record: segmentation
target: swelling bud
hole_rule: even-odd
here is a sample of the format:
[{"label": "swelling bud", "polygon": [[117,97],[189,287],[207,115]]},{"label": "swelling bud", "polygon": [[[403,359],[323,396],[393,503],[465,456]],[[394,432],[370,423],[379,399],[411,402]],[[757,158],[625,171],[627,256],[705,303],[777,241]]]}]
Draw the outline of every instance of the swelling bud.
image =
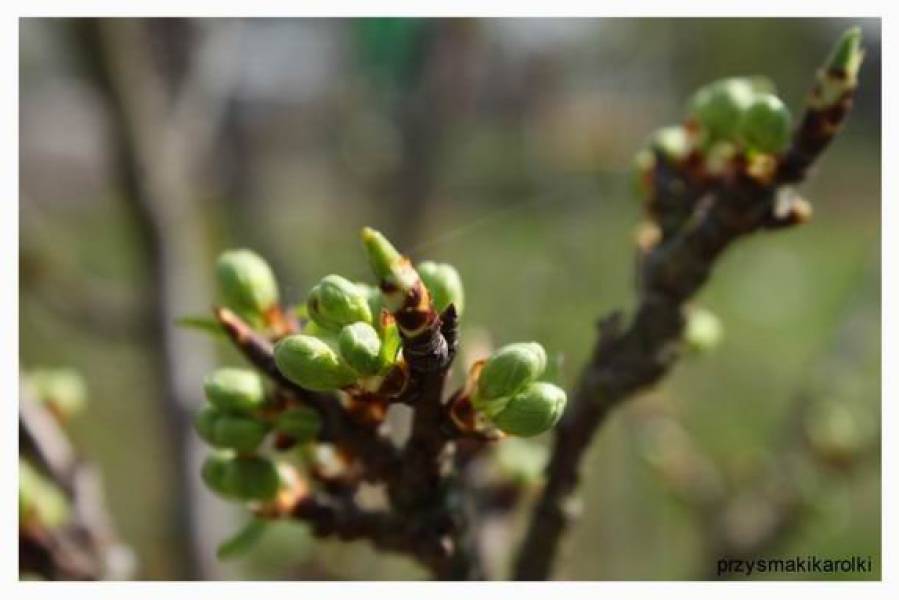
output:
[{"label": "swelling bud", "polygon": [[513,395],[526,385],[538,379],[543,373],[546,367],[547,359],[546,354],[542,346],[535,342],[509,344],[494,352],[486,361],[480,373],[474,401],[476,408],[479,401],[485,401]]},{"label": "swelling bud", "polygon": [[450,304],[454,305],[457,315],[461,316],[464,309],[464,294],[463,285],[459,273],[452,265],[444,263],[438,263],[431,261],[425,261],[417,265],[416,269],[429,292],[435,309],[442,313]]},{"label": "swelling bud", "polygon": [[364,375],[375,375],[383,368],[381,341],[376,330],[369,323],[357,322],[342,329],[338,339],[338,343],[340,354],[344,361],[357,372]]},{"label": "swelling bud", "polygon": [[39,472],[28,462],[19,458],[19,518],[21,522],[33,519],[42,526],[48,529],[54,529],[64,524],[69,519],[71,506],[62,490],[54,483]]},{"label": "swelling bud", "polygon": [[523,437],[529,437],[538,435],[552,428],[560,419],[564,410],[567,399],[565,391],[555,385],[544,382],[536,382],[528,385],[520,392],[509,398],[502,409],[494,415],[491,419],[496,427],[507,434]]},{"label": "swelling bud", "polygon": [[284,338],[275,346],[274,353],[275,362],[278,369],[287,379],[304,388],[316,391],[331,391],[345,387],[353,383],[357,378],[356,374],[325,341],[308,335],[296,334]]},{"label": "swelling bud", "polygon": [[692,150],[692,145],[689,132],[682,126],[676,125],[662,128],[656,131],[652,136],[651,145],[654,150],[662,155],[667,161],[676,162],[684,160]]},{"label": "swelling bud", "polygon": [[87,388],[84,379],[77,370],[66,368],[57,369],[35,369],[28,374],[28,380],[34,388],[37,398],[42,402],[47,404],[61,416],[68,418],[81,411],[85,408],[87,401]]},{"label": "swelling bud", "polygon": [[690,102],[690,112],[708,134],[712,141],[722,139],[732,139],[742,114],[752,102],[757,90],[751,78],[726,78],[707,84],[696,91]]},{"label": "swelling bud", "polygon": [[353,283],[338,275],[329,275],[324,278],[312,290],[307,301],[307,307],[309,316],[317,325],[326,330],[339,331],[343,326],[359,321],[370,323],[372,319],[372,315],[367,295]]},{"label": "swelling bud", "polygon": [[265,402],[265,392],[262,379],[259,374],[249,368],[218,368],[204,379],[204,389],[206,396],[213,406],[224,412],[245,413],[251,413],[260,408]]},{"label": "swelling bud", "polygon": [[274,465],[270,460],[259,457],[231,457],[219,455],[214,455],[207,458],[202,468],[201,473],[202,478],[209,488],[220,495],[227,498],[247,501],[252,500],[269,500],[275,497],[280,486],[280,478]]},{"label": "swelling bud", "polygon": [[708,310],[700,308],[692,308],[688,315],[683,337],[688,347],[692,350],[698,352],[708,352],[717,347],[722,341],[724,333],[723,326],[720,320],[715,314]]},{"label": "swelling bud", "polygon": [[[390,312],[394,313],[404,307],[407,295],[415,288],[420,286],[421,279],[407,258],[403,257],[383,234],[369,227],[364,227],[361,234],[364,247],[368,256],[371,269],[379,281],[383,295],[384,305]],[[431,299],[422,298],[422,303]]]},{"label": "swelling bud", "polygon": [[226,306],[241,315],[257,327],[265,323],[267,313],[277,306],[279,299],[278,287],[273,273],[267,262],[256,253],[244,249],[226,251],[219,256],[216,267],[216,277]]},{"label": "swelling bud", "polygon": [[257,449],[264,439],[268,431],[266,424],[256,420],[242,416],[225,413],[208,404],[195,417],[194,424],[197,431],[203,439],[216,448],[232,449],[240,453],[252,453]]},{"label": "swelling bud", "polygon": [[765,154],[776,154],[782,152],[788,145],[792,128],[792,118],[790,112],[780,99],[771,94],[759,94],[741,117],[739,126],[738,135],[742,143],[749,148]]},{"label": "swelling bud", "polygon": [[315,439],[320,431],[321,427],[321,418],[313,409],[306,407],[296,407],[285,411],[278,416],[274,426],[277,431],[291,437],[299,443],[304,443],[309,442]]}]

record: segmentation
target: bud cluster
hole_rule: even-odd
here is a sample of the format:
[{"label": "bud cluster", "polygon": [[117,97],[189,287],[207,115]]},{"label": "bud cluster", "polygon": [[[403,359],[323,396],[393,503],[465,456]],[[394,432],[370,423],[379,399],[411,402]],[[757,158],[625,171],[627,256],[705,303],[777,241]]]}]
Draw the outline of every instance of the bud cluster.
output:
[{"label": "bud cluster", "polygon": [[286,378],[304,388],[317,391],[332,391],[353,386],[370,391],[377,391],[389,371],[398,365],[399,342],[395,323],[380,307],[381,299],[365,284],[356,284],[338,275],[328,275],[312,289],[306,302],[306,311],[310,319],[302,334],[288,335],[276,344],[274,354],[277,367]]},{"label": "bud cluster", "polygon": [[684,123],[661,128],[651,136],[649,147],[639,153],[634,161],[642,193],[651,190],[647,187],[658,159],[673,165],[683,165],[689,161],[696,163],[707,176],[719,176],[741,156],[744,160],[766,163],[765,156],[780,155],[788,146],[792,130],[792,117],[790,111],[775,93],[773,84],[764,77],[732,77],[705,84],[694,93],[689,103],[687,119]]},{"label": "bud cluster", "polygon": [[[392,498],[416,506],[412,499],[430,497],[429,485],[444,475],[440,463],[452,454],[441,449],[470,433],[456,422],[443,390],[457,341],[457,320],[465,308],[464,287],[458,271],[448,264],[425,260],[414,266],[382,233],[365,227],[361,238],[376,284],[353,281],[338,274],[328,274],[311,288],[303,302],[290,311],[281,307],[275,276],[262,258],[245,249],[222,253],[216,270],[224,306],[214,310],[219,324],[255,368],[219,368],[207,376],[203,386],[208,403],[195,415],[195,431],[215,450],[202,466],[202,478],[208,488],[226,499],[247,503],[256,516],[265,519],[294,514],[319,494],[346,493],[363,481],[385,481]],[[496,430],[525,438],[545,432],[558,422],[566,403],[565,391],[540,379],[546,369],[546,353],[538,343],[509,344],[483,362],[477,379],[449,397],[466,399],[471,414],[490,424],[488,439],[499,439]],[[538,449],[514,444],[503,452],[492,454],[504,479],[519,487],[535,482],[545,457]],[[414,436],[431,438],[397,449],[380,430],[391,403],[403,403],[415,410],[429,411],[427,431],[413,425]],[[262,373],[272,378],[273,385],[264,384]]]},{"label": "bud cluster", "polygon": [[538,381],[546,369],[547,357],[542,345],[535,342],[509,344],[494,352],[483,364],[477,377],[477,384],[471,399],[472,406],[497,428],[507,434],[523,437],[535,436],[552,428],[560,419],[565,407],[567,398],[565,391],[554,384]]}]

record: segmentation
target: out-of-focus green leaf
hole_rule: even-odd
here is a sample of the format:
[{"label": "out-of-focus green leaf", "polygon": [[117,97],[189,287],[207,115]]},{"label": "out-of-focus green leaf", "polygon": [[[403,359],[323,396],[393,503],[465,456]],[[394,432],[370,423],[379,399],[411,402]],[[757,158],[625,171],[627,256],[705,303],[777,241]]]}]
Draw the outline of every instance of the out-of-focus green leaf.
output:
[{"label": "out-of-focus green leaf", "polygon": [[240,529],[232,536],[221,543],[217,550],[217,557],[221,560],[226,560],[240,557],[250,550],[260,540],[268,525],[266,521],[259,519],[253,519]]},{"label": "out-of-focus green leaf", "polygon": [[222,338],[226,337],[225,332],[220,323],[212,317],[200,316],[192,316],[191,315],[181,317],[176,320],[176,325],[183,328],[196,330],[204,332],[214,336]]}]

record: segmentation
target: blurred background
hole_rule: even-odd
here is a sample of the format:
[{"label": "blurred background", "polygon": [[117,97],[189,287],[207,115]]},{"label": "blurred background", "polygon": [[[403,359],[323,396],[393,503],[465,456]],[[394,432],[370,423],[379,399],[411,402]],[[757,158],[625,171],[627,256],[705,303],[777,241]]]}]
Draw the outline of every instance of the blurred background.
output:
[{"label": "blurred background", "polygon": [[[816,207],[812,224],[781,234],[760,234],[733,247],[698,300],[724,322],[725,340],[713,353],[685,359],[663,384],[617,411],[590,450],[582,492],[583,516],[568,538],[556,577],[567,579],[688,579],[709,577],[724,551],[773,558],[797,554],[841,558],[856,554],[874,559],[872,578],[880,577],[880,22],[813,19],[348,20],[259,18],[243,20],[120,20],[24,19],[20,21],[20,357],[23,368],[74,366],[88,381],[89,407],[69,425],[76,445],[101,467],[111,516],[138,559],[137,577],[149,579],[418,578],[425,574],[406,559],[375,553],[368,545],[313,540],[302,525],[279,524],[241,561],[218,562],[214,547],[247,518],[201,488],[198,473],[202,450],[187,421],[202,399],[201,377],[215,363],[241,364],[228,345],[173,326],[177,316],[206,313],[213,302],[212,263],[221,249],[248,246],[271,260],[288,301],[296,302],[321,277],[333,271],[358,280],[368,275],[357,232],[366,223],[384,231],[414,258],[452,262],[464,277],[468,299],[462,337],[464,363],[480,358],[487,345],[536,339],[553,355],[556,380],[570,386],[593,343],[595,319],[613,309],[633,306],[633,234],[641,211],[630,185],[630,160],[655,128],[680,120],[691,91],[708,80],[731,75],[767,74],[797,114],[817,69],[842,29],[861,24],[867,49],[856,109],[802,192]],[[513,514],[491,560],[501,570],[524,525],[525,511]],[[722,489],[730,500],[720,518],[710,519],[694,490]]]}]

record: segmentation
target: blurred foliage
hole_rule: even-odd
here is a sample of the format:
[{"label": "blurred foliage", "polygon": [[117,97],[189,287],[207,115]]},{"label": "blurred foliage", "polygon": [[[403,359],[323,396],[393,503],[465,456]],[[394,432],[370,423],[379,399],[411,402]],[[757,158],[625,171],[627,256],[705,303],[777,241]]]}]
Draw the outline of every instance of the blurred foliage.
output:
[{"label": "blurred foliage", "polygon": [[[776,82],[784,99],[797,111],[819,62],[845,19],[514,20],[473,21],[465,53],[451,54],[473,62],[473,76],[460,81],[474,99],[451,117],[440,136],[422,228],[406,251],[414,258],[451,262],[463,276],[467,297],[462,339],[497,345],[520,339],[539,339],[550,354],[553,380],[570,386],[593,343],[595,319],[632,301],[633,233],[640,212],[627,183],[630,159],[651,131],[680,115],[692,89],[720,76],[764,73]],[[700,576],[709,569],[695,521],[642,465],[630,416],[648,401],[671,404],[701,449],[721,464],[748,464],[775,448],[797,391],[814,371],[863,286],[879,286],[864,295],[864,313],[880,323],[879,283],[862,277],[880,258],[880,24],[869,20],[864,25],[868,53],[855,114],[802,193],[816,205],[813,223],[786,234],[763,234],[738,245],[724,259],[698,301],[719,316],[727,333],[715,352],[685,361],[663,385],[619,411],[599,437],[586,462],[582,520],[570,535],[557,577],[576,579],[679,579]],[[21,85],[20,360],[26,364],[73,365],[89,380],[93,399],[84,417],[71,424],[76,443],[102,465],[109,501],[123,538],[137,549],[145,578],[170,578],[181,539],[161,524],[173,518],[171,454],[150,357],[135,323],[146,309],[149,274],[109,172],[102,99],[86,84],[71,53],[64,21],[21,20]],[[416,48],[421,30],[441,23],[412,21],[256,20],[242,24],[240,76],[220,150],[249,158],[235,162],[208,157],[208,196],[197,198],[208,214],[209,257],[226,247],[249,245],[274,260],[287,302],[296,302],[313,282],[333,271],[364,281],[368,272],[355,247],[359,228],[367,223],[391,235],[404,227],[404,213],[374,201],[364,163],[395,170],[397,158],[384,159],[401,126],[379,101],[376,80],[403,89],[422,67]],[[276,524],[226,575],[237,578],[409,578],[423,575],[405,559],[379,555],[366,545],[315,541],[300,525]],[[880,464],[875,461],[848,477],[827,479],[827,506],[778,551],[828,556],[873,555],[878,579],[880,539]],[[848,391],[834,384],[838,400],[862,407],[880,421],[880,327],[866,332]],[[374,117],[367,144],[351,126],[360,115]],[[215,20],[202,23],[207,30],[225,25]],[[221,343],[223,362],[235,356]]]}]

